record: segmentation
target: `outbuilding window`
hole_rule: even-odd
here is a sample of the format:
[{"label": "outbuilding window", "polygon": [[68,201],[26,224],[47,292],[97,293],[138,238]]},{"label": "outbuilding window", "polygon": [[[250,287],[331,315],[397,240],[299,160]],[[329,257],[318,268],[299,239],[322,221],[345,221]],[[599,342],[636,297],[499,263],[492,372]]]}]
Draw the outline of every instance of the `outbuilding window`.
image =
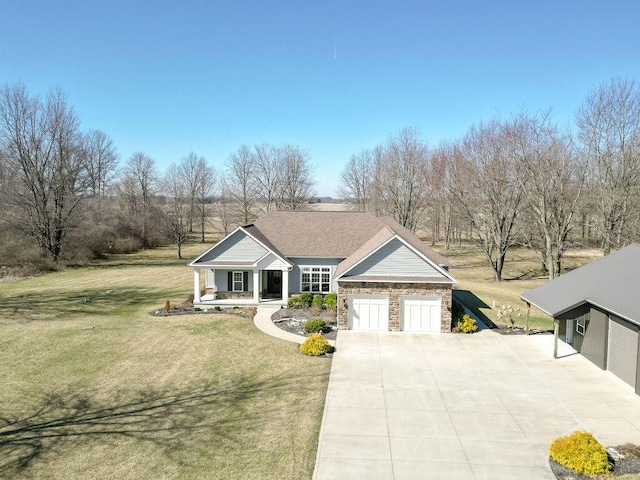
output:
[{"label": "outbuilding window", "polygon": [[584,319],[578,319],[576,325],[576,329],[577,333],[584,336],[586,331],[586,320]]}]

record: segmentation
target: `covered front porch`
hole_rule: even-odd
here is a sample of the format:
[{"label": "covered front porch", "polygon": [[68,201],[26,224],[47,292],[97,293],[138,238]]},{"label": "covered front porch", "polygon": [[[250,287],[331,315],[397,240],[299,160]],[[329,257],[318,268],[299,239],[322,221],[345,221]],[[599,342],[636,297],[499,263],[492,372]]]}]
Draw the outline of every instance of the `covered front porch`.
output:
[{"label": "covered front porch", "polygon": [[255,305],[266,303],[277,305],[287,305],[289,296],[289,267],[261,269],[257,267],[248,268],[245,266],[218,268],[207,266],[194,267],[194,307],[227,306],[238,306]]}]

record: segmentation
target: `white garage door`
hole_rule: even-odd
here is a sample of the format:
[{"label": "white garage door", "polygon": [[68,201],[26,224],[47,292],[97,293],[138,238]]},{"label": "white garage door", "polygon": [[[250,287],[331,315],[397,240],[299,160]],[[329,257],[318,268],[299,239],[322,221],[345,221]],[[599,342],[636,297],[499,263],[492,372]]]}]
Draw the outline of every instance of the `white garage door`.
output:
[{"label": "white garage door", "polygon": [[428,332],[441,332],[441,299],[436,297],[413,297],[401,297],[400,301],[401,329],[405,331]]},{"label": "white garage door", "polygon": [[389,301],[387,296],[361,295],[356,296],[351,296],[349,300],[349,324],[351,329],[356,330],[377,330],[384,331],[388,330]]}]

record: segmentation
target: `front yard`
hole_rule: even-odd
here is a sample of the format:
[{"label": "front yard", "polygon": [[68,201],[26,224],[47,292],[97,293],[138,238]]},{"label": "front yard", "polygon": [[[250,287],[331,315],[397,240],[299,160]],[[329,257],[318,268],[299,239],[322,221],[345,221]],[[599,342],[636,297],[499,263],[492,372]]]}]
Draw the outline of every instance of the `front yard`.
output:
[{"label": "front yard", "polygon": [[122,257],[95,266],[45,275],[36,278],[0,284],[0,379],[0,478],[135,478],[292,479],[311,478],[331,361],[299,354],[296,345],[274,339],[257,330],[251,320],[223,314],[154,317],[147,313],[161,308],[168,299],[175,305],[188,297],[192,272],[180,261],[172,261],[173,249]]}]

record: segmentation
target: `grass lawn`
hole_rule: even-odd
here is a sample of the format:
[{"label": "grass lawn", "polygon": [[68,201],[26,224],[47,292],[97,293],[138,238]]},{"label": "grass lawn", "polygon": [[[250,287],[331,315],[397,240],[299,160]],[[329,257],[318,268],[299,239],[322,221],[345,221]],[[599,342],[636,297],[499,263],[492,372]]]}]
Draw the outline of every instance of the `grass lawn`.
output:
[{"label": "grass lawn", "polygon": [[[527,308],[525,303],[520,299],[520,295],[530,289],[549,281],[541,274],[540,261],[535,252],[522,248],[513,249],[509,251],[503,273],[503,282],[493,281],[493,274],[484,257],[480,248],[474,244],[464,244],[460,246],[454,246],[447,251],[436,244],[435,249],[447,257],[455,265],[449,270],[459,283],[454,286],[456,296],[478,315],[487,317],[496,324],[504,324],[506,321],[498,319],[497,310],[503,305],[510,305],[520,309],[520,317],[514,317],[516,325],[525,326]],[[582,249],[578,250],[570,250],[566,253],[562,269],[572,269],[585,264],[601,256],[600,251],[593,249]],[[530,314],[530,328],[553,329],[553,319],[532,306]]]},{"label": "grass lawn", "polygon": [[[257,330],[251,320],[224,314],[153,317],[147,312],[162,308],[166,300],[180,304],[191,293],[192,273],[170,248],[117,257],[82,268],[47,274],[31,279],[0,283],[0,400],[0,478],[125,478],[298,479],[311,478],[331,361],[300,355],[295,344],[274,339]],[[203,251],[202,244],[188,245],[187,256]]]}]

